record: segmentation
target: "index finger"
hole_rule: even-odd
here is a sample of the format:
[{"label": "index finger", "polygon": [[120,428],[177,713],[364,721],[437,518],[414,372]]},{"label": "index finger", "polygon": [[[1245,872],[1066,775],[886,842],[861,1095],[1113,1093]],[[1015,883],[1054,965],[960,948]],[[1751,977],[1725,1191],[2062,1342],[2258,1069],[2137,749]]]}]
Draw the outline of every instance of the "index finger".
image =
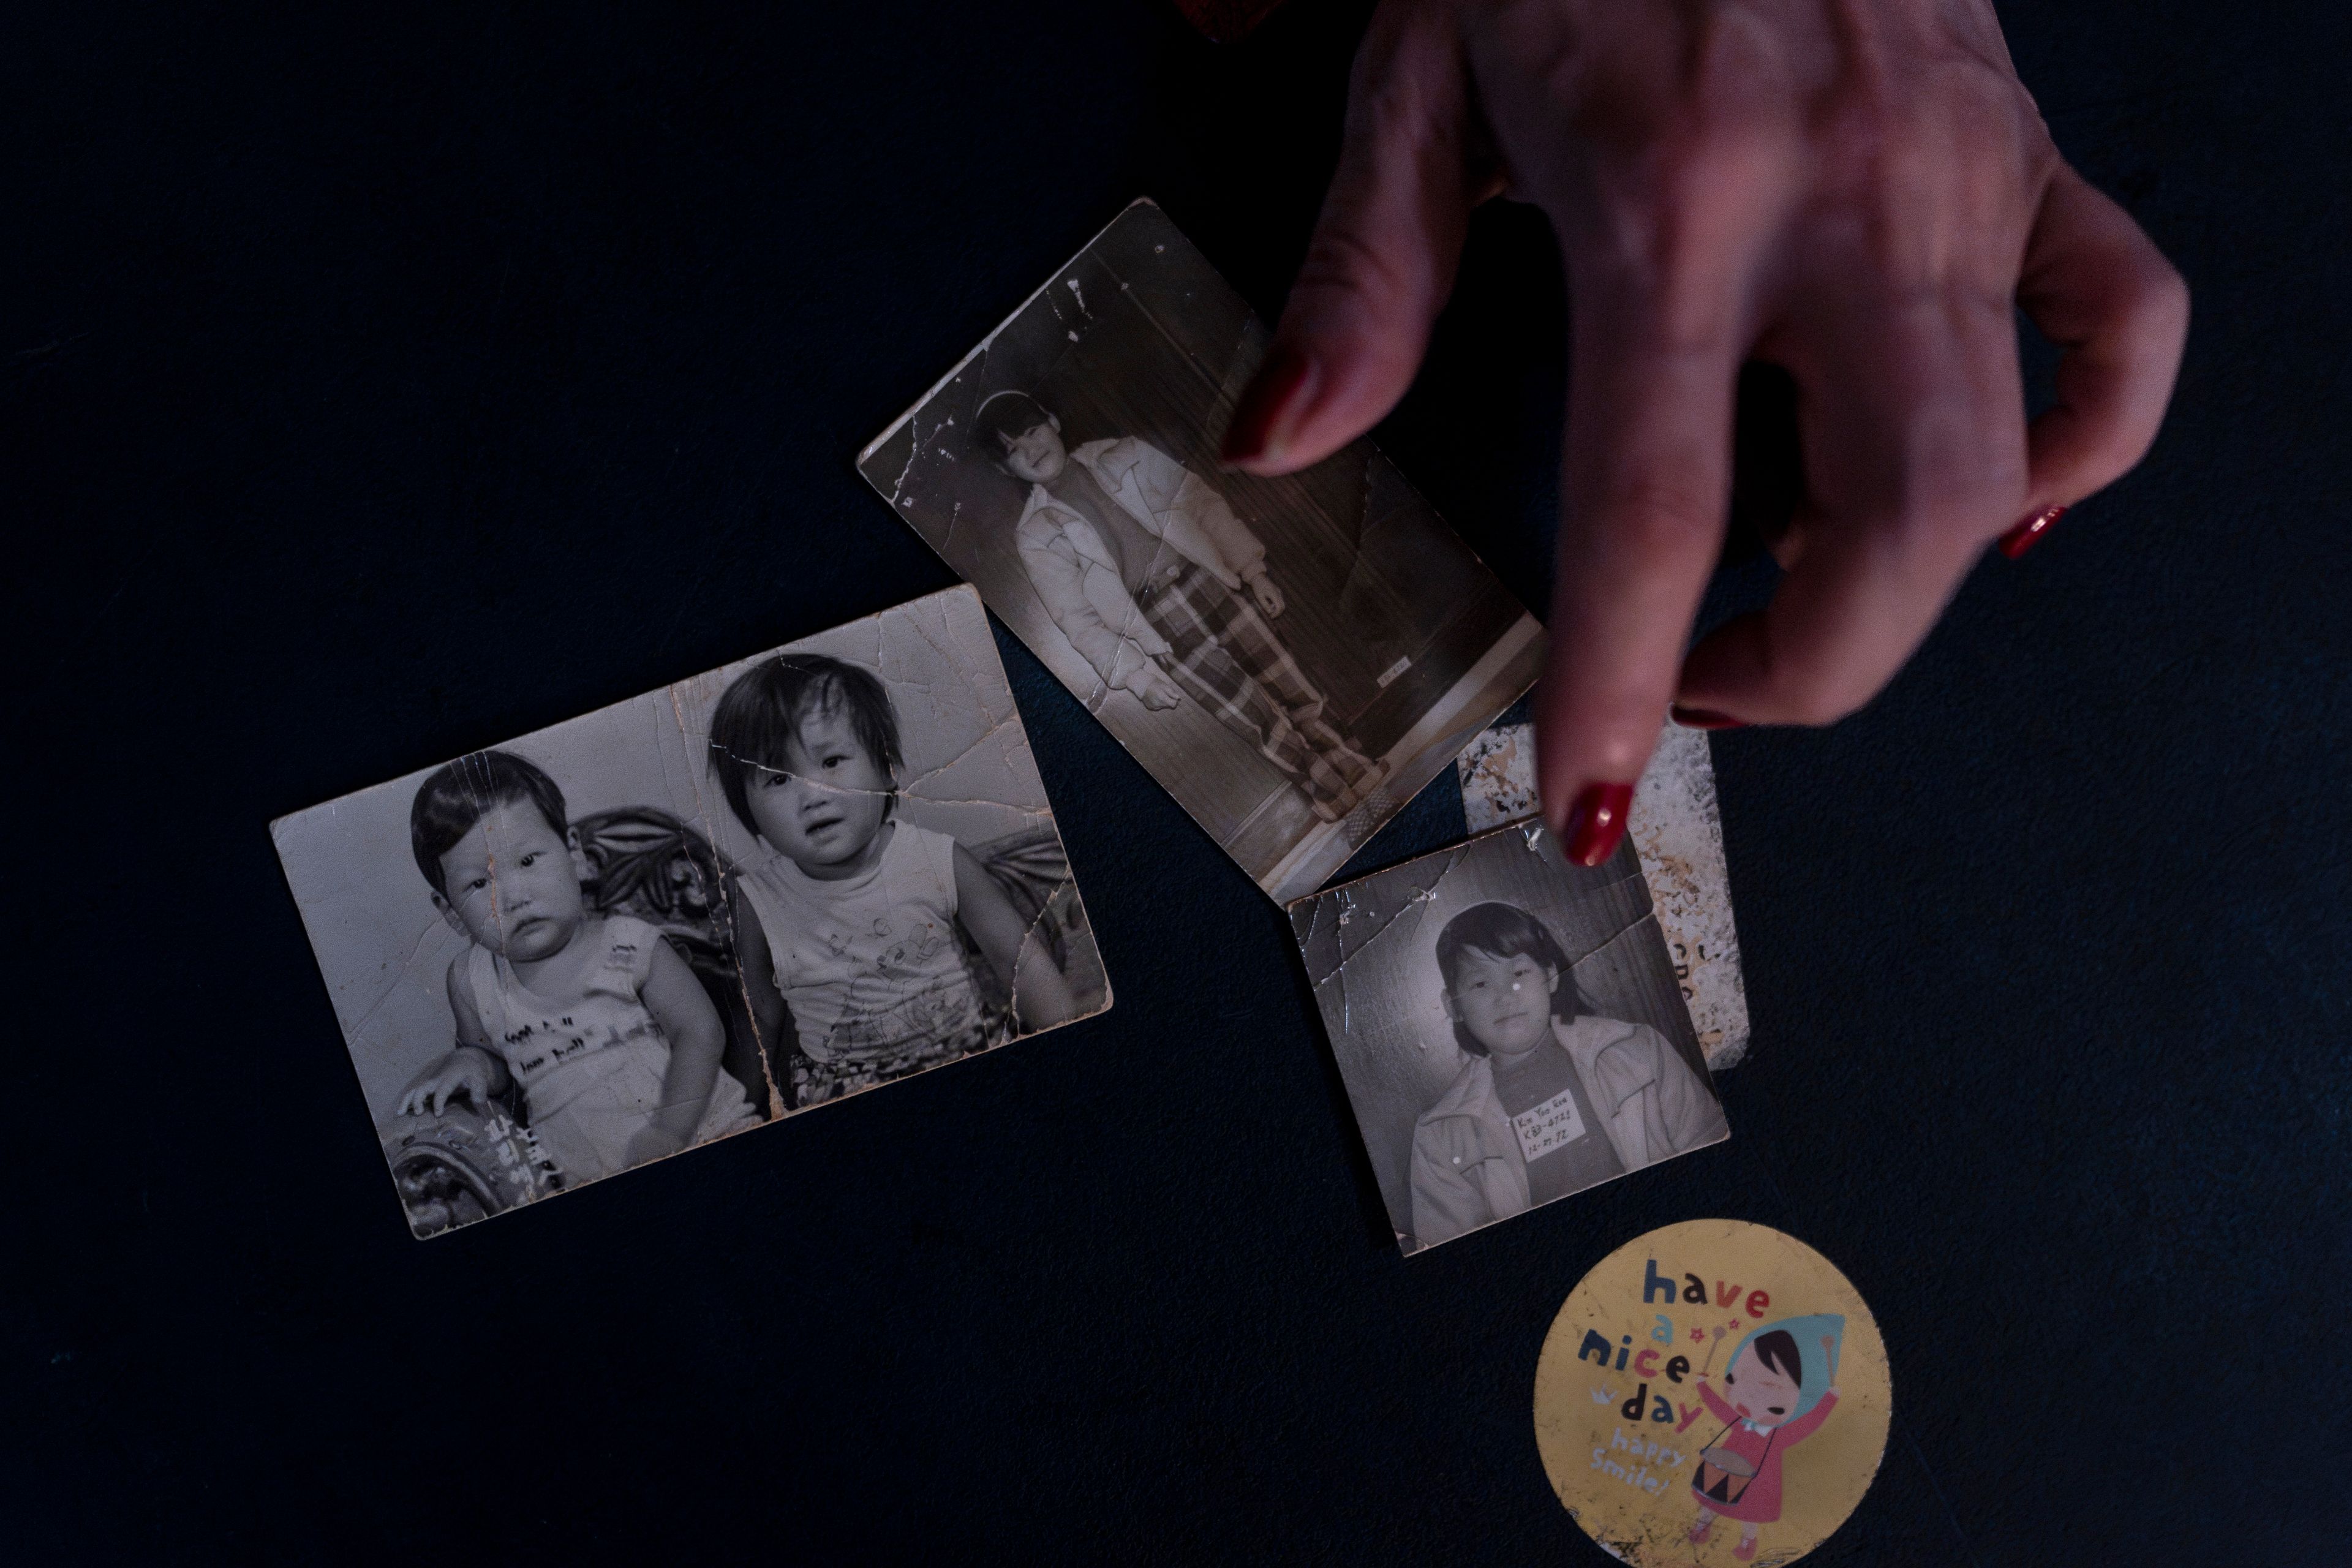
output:
[{"label": "index finger", "polygon": [[1578,184],[1556,212],[1571,290],[1570,393],[1549,664],[1538,708],[1538,776],[1548,816],[1571,860],[1597,866],[1615,849],[1636,783],[1664,724],[1698,603],[1721,544],[1727,511],[1735,380],[1754,335],[1754,297],[1763,249],[1784,218],[1802,163],[1782,110],[1739,89],[1769,68],[1747,57],[1733,28],[1706,73],[1724,85],[1706,113],[1633,156],[1602,151],[1576,164]]},{"label": "index finger", "polygon": [[1617,846],[1633,786],[1653,751],[1675,686],[1691,624],[1719,548],[1728,497],[1733,392],[1742,343],[1727,307],[1713,331],[1679,331],[1664,301],[1617,289],[1580,288],[1577,292],[1549,664],[1538,701],[1538,771],[1547,816],[1572,861],[1598,866]]}]

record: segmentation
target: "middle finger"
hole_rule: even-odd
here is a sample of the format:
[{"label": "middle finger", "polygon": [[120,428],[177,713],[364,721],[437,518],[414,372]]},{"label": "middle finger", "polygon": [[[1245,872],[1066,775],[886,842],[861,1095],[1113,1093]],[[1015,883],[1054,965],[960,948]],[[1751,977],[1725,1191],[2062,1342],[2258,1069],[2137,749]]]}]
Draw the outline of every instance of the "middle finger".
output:
[{"label": "middle finger", "polygon": [[1749,722],[1827,723],[1859,707],[1883,687],[1919,642],[1984,544],[2012,521],[2026,492],[2024,427],[2014,328],[2006,300],[1974,287],[1951,285],[1861,301],[1822,294],[1765,339],[1759,353],[1787,366],[1798,383],[1807,498],[1796,521],[1804,547],[1765,613],[1738,618],[1702,640],[1686,659],[1678,701]]}]

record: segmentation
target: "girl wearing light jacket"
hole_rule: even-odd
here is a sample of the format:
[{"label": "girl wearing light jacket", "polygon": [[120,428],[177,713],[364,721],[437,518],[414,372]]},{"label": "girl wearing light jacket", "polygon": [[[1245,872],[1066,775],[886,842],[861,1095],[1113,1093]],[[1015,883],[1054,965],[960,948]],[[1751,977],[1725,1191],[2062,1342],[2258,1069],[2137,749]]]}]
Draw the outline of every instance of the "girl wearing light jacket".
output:
[{"label": "girl wearing light jacket", "polygon": [[1412,1148],[1412,1196],[1415,1239],[1426,1247],[1723,1137],[1728,1129],[1712,1091],[1664,1037],[1647,1025],[1582,1014],[1567,957],[1544,922],[1517,906],[1490,901],[1465,910],[1448,922],[1436,942],[1447,1010],[1465,1059],[1450,1086],[1417,1121]]}]

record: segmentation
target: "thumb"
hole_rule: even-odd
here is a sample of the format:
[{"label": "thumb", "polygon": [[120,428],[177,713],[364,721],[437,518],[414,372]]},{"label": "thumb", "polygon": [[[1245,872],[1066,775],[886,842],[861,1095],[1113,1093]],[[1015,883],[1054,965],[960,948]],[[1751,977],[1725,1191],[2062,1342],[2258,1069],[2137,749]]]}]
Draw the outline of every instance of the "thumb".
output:
[{"label": "thumb", "polygon": [[1224,460],[1254,475],[1284,475],[1318,461],[1378,423],[1402,395],[1422,362],[1432,324],[1452,289],[1472,202],[1467,163],[1474,120],[1465,63],[1446,8],[1391,0],[1377,13],[1355,62],[1343,144],[1334,180],[1265,363],[1239,401],[1223,448]]}]

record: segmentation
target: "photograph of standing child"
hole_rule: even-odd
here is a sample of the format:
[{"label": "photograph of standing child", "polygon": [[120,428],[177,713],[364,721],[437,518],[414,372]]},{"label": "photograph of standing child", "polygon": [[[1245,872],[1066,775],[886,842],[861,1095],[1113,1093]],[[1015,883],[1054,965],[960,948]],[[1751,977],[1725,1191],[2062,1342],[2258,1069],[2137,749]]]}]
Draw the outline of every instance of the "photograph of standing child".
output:
[{"label": "photograph of standing child", "polygon": [[[1760,1526],[1780,1520],[1783,1503],[1783,1461],[1788,1450],[1808,1438],[1827,1420],[1837,1404],[1840,1390],[1833,1384],[1843,1320],[1832,1314],[1819,1314],[1754,1329],[1741,1343],[1726,1368],[1723,1392],[1715,1391],[1703,1372],[1696,1380],[1696,1393],[1713,1416],[1727,1425],[1716,1442],[1704,1447],[1691,1484],[1699,1512],[1687,1539],[1694,1544],[1707,1542],[1717,1516],[1739,1521],[1744,1528],[1731,1556],[1743,1563],[1756,1557]],[[1800,1347],[1800,1333],[1816,1341],[1820,1358],[1810,1361]]]},{"label": "photograph of standing child", "polygon": [[[986,1049],[1016,1034],[1049,1027],[1076,1016],[1079,1007],[1063,973],[978,858],[950,836],[902,820],[896,810],[904,765],[898,717],[884,684],[868,669],[819,654],[783,653],[761,661],[726,688],[709,723],[708,763],[734,816],[765,853],[730,880],[738,958],[753,1016],[764,1039],[783,1040],[789,1012],[793,1049],[775,1052],[791,1062],[792,1104],[801,1109]],[[957,930],[959,924],[1013,996],[1014,1016],[992,1024],[985,1016]]]},{"label": "photograph of standing child", "polygon": [[1595,1016],[1582,1009],[1568,957],[1549,928],[1524,908],[1486,901],[1453,917],[1436,940],[1434,956],[1463,1064],[1454,1081],[1415,1124],[1412,1163],[1413,1233],[1425,1244],[1434,1244],[1717,1140],[1727,1131],[1719,1104],[1664,1037],[1648,1025]]},{"label": "photograph of standing child", "polygon": [[1108,688],[1129,689],[1148,710],[1165,710],[1189,697],[1276,766],[1301,791],[1315,816],[1339,823],[1389,774],[1388,763],[1371,760],[1324,718],[1326,699],[1307,678],[1274,626],[1286,605],[1267,570],[1265,548],[1214,488],[1150,443],[1130,435],[1065,447],[1060,418],[1024,391],[1000,391],[982,401],[974,417],[972,438],[984,457],[1028,488],[1016,531],[1019,558],[1046,613]]},{"label": "photograph of standing child", "polygon": [[897,518],[925,539],[1054,676],[1261,889],[1284,902],[1319,888],[1481,730],[1531,686],[1545,658],[1542,626],[1391,461],[1360,439],[1299,473],[1266,478],[1221,465],[1235,398],[1258,369],[1267,336],[1245,300],[1160,209],[1146,200],[1124,210],[858,455],[858,468]]},{"label": "photograph of standing child", "polygon": [[468,944],[449,962],[445,985],[457,1044],[415,1079],[400,1100],[404,1114],[439,1114],[459,1095],[483,1111],[509,1089],[520,1089],[531,1133],[569,1185],[594,1179],[760,1123],[740,1082],[721,1070],[726,1029],[698,978],[654,927],[626,915],[593,913],[582,891],[592,874],[557,784],[531,762],[508,752],[486,751],[454,761],[425,779],[411,806],[411,846],[437,911]]}]

